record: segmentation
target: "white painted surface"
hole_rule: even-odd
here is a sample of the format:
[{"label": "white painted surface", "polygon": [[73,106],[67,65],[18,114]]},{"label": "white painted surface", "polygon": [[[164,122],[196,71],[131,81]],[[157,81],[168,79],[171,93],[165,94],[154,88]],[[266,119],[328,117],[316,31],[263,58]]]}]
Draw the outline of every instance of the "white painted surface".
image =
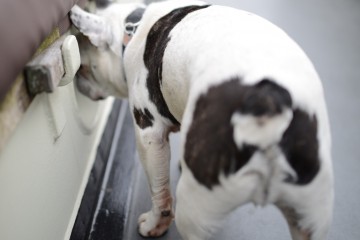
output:
[{"label": "white painted surface", "polygon": [[102,102],[92,102],[81,95],[73,88],[75,84],[71,83],[63,87],[59,87],[55,93],[38,95],[33,101],[8,144],[0,156],[0,240],[46,240],[69,239],[71,232],[92,165],[100,138],[112,105],[112,98]]},{"label": "white painted surface", "polygon": [[[43,94],[36,96],[6,147],[0,154],[0,240],[61,240],[69,239],[93,163],[98,145],[109,114],[112,106],[113,98],[100,102],[93,102],[77,92],[73,83],[58,88],[54,94]],[[119,2],[143,2],[140,0],[115,0]]]}]

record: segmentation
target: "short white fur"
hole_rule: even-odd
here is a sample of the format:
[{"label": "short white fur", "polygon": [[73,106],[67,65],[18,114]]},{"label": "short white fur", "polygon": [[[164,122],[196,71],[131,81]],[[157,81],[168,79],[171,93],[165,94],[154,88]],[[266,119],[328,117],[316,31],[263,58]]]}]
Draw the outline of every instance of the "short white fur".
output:
[{"label": "short white fur", "polygon": [[[284,179],[289,176],[297,178],[295,171],[291,168],[280,149],[273,144],[278,142],[292,119],[292,110],[284,110],[281,114],[271,117],[262,118],[236,113],[232,117],[230,124],[234,127],[234,140],[240,150],[245,143],[259,146],[262,150],[255,153],[247,164],[237,172],[228,176],[219,175],[220,184],[209,189],[197,181],[183,159],[181,160],[182,172],[177,189],[177,201],[175,221],[179,231],[184,239],[193,240],[208,239],[222,225],[220,224],[231,211],[244,204],[250,202],[261,205],[274,204],[279,207],[287,218],[293,239],[298,240],[325,240],[332,218],[333,194],[333,178],[330,149],[331,143],[329,124],[322,86],[312,63],[301,49],[285,32],[266,20],[248,12],[220,6],[212,6],[203,10],[190,13],[173,28],[164,54],[161,91],[170,111],[181,124],[182,153],[186,142],[187,133],[191,125],[197,100],[210,89],[234,77],[242,78],[242,84],[251,86],[265,78],[270,79],[287,90],[291,95],[293,106],[317,118],[318,127],[319,155],[321,162],[321,168],[311,183],[301,186],[285,183]],[[169,181],[169,171],[170,149],[168,138],[172,123],[158,112],[153,102],[149,101],[149,92],[146,86],[148,70],[145,66],[143,58],[148,34],[154,23],[174,9],[190,5],[204,5],[204,2],[188,0],[174,0],[151,4],[147,8],[137,31],[127,46],[123,57],[121,52],[125,17],[140,5],[134,4],[113,4],[95,15],[87,13],[76,7],[72,11],[71,19],[82,33],[88,36],[93,46],[81,51],[82,64],[89,67],[90,82],[84,83],[89,87],[88,96],[95,99],[99,96],[113,95],[119,97],[128,97],[131,108],[148,109],[154,117],[154,124],[150,127],[142,129],[135,124],[135,129],[139,154],[147,176],[152,196],[152,209],[139,217],[139,230],[142,236],[159,236],[165,232],[171,223],[173,215]],[[301,218],[296,219],[288,212],[288,208],[294,209]],[[165,211],[170,211],[169,216],[161,216]],[[96,69],[91,68],[93,64],[98,65]]]}]

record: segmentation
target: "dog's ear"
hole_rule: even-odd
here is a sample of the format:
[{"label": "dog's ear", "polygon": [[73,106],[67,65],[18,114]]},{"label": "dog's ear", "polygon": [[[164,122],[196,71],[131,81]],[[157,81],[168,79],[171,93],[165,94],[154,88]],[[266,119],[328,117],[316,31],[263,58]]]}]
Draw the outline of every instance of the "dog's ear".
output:
[{"label": "dog's ear", "polygon": [[107,23],[105,19],[101,17],[94,14],[89,13],[80,8],[79,6],[75,5],[71,10],[70,17],[73,23],[79,30],[82,33],[89,38],[90,42],[95,46],[100,48],[104,48],[112,43],[112,35],[110,30],[110,26]]}]

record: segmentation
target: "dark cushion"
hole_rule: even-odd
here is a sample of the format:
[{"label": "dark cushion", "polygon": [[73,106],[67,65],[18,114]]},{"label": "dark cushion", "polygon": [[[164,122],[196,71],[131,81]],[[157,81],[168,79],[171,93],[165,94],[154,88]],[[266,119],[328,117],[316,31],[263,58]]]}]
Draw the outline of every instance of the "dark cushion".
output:
[{"label": "dark cushion", "polygon": [[25,65],[31,58],[41,43],[51,32],[55,27],[59,26],[60,31],[63,32],[69,27],[69,21],[67,15],[71,8],[79,0],[2,0],[0,3],[0,102],[17,76],[22,70]]}]

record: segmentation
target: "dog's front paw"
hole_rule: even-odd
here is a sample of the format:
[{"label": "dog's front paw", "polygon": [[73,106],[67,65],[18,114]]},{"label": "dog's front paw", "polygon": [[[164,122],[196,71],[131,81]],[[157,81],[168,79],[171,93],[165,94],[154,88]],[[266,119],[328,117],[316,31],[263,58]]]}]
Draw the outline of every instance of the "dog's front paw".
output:
[{"label": "dog's front paw", "polygon": [[145,213],[140,216],[138,221],[139,227],[139,233],[144,237],[158,237],[162,235],[166,232],[170,225],[174,217],[174,213],[170,210],[168,211],[163,211],[159,213],[155,213],[152,211]]}]

